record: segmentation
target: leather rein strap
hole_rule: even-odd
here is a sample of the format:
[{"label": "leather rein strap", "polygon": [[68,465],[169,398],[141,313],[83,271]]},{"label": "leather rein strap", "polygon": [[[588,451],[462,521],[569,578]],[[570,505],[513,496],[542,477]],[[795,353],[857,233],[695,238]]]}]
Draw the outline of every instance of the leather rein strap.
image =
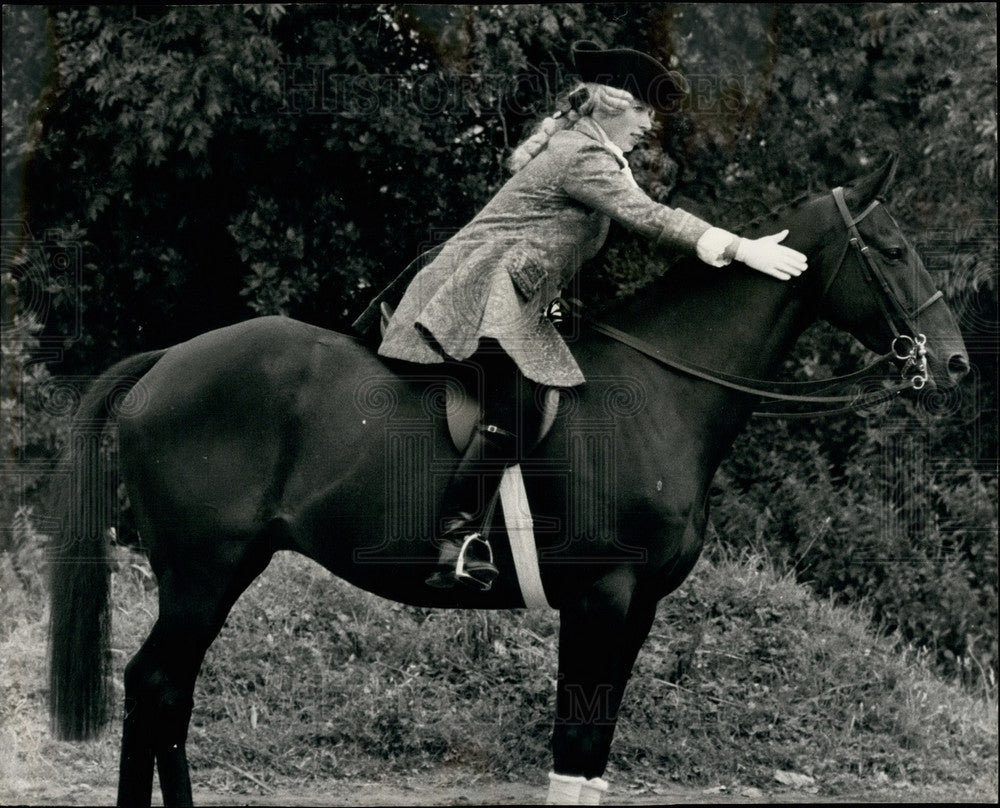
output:
[{"label": "leather rein strap", "polygon": [[[646,342],[605,323],[590,320],[589,327],[631,348],[664,366],[729,389],[774,401],[817,404],[843,404],[859,402],[859,394],[828,396],[791,394],[755,387],[761,380],[747,379],[738,382],[739,377],[730,376],[720,372],[700,367],[668,355]],[[882,356],[870,365],[854,374],[814,382],[786,383],[807,386],[829,386],[835,383],[844,383],[866,377],[875,367],[893,358],[891,353]],[[895,393],[907,388],[908,384],[892,391]]]},{"label": "leather rein strap", "polygon": [[[919,338],[914,321],[916,316],[943,297],[941,290],[936,292],[911,315],[905,311],[872,257],[856,226],[879,204],[876,199],[856,218],[851,215],[845,203],[843,189],[838,187],[831,192],[847,230],[848,240],[837,266],[824,287],[821,300],[825,297],[841,269],[851,247],[856,249],[868,283],[872,287],[881,312],[894,335],[892,350],[856,373],[813,382],[773,382],[771,388],[782,385],[799,389],[806,387],[828,387],[834,384],[845,384],[864,379],[878,366],[893,359],[909,359],[897,349],[897,343],[908,338],[914,347]],[[858,393],[832,396],[785,393],[759,387],[763,380],[738,377],[698,366],[664,353],[647,342],[607,324],[589,320],[590,328],[631,348],[664,366],[723,387],[772,401],[829,405],[848,405],[839,409],[823,410],[822,415],[850,410],[859,405],[872,403]],[[879,403],[907,389],[918,387],[915,379],[908,379],[878,392],[874,403]],[[757,414],[784,417],[807,416],[813,413],[781,413],[764,411]],[[908,333],[897,328],[897,317],[905,323]],[[895,308],[895,317],[889,307]]]}]

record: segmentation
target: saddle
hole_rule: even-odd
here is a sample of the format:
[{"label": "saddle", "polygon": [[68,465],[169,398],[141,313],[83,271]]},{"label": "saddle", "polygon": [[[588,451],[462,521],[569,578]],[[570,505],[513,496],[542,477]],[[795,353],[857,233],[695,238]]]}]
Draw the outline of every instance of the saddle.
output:
[{"label": "saddle", "polygon": [[[469,444],[474,430],[481,420],[483,408],[478,397],[468,384],[463,384],[455,379],[448,379],[445,384],[446,410],[446,419],[451,440],[458,451],[463,452]],[[547,435],[554,423],[557,414],[559,402],[559,392],[557,388],[546,388],[542,418],[535,441],[536,445]],[[383,336],[394,310],[387,302],[383,301],[379,304],[380,318],[380,331]]]}]

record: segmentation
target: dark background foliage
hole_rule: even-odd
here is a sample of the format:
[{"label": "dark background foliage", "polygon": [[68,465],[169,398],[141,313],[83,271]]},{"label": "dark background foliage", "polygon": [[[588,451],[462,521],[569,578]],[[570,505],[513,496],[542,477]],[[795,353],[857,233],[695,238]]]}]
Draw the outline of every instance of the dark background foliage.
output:
[{"label": "dark background foliage", "polygon": [[[717,541],[767,550],[824,593],[869,601],[882,624],[932,651],[943,672],[977,680],[996,670],[996,16],[993,4],[601,4],[519,6],[305,5],[46,7],[3,7],[4,438],[12,468],[3,498],[6,511],[35,504],[71,404],[60,399],[59,379],[87,377],[131,352],[168,345],[215,327],[260,314],[282,313],[344,331],[372,294],[420,252],[466,222],[506,178],[503,159],[567,84],[569,45],[580,38],[644,49],[685,73],[693,86],[689,106],[663,123],[657,141],[632,156],[638,178],[654,197],[733,228],[801,193],[845,183],[894,151],[901,160],[890,204],[962,323],[974,374],[954,396],[928,395],[880,411],[806,421],[754,421],[719,474],[714,492]],[[615,230],[606,249],[584,273],[582,289],[592,303],[631,293],[663,268],[645,245]],[[789,378],[818,378],[855,370],[867,357],[849,338],[819,324],[804,336],[784,369]]]}]

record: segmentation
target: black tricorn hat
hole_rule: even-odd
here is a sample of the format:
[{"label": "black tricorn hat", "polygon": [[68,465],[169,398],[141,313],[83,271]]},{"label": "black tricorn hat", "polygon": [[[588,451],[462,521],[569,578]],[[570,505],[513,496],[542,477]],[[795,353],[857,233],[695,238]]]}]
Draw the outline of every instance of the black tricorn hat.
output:
[{"label": "black tricorn hat", "polygon": [[633,49],[604,49],[592,41],[582,40],[573,44],[572,53],[577,72],[583,82],[603,84],[626,90],[658,111],[668,113],[676,111],[689,90],[688,81],[679,73],[668,69],[651,56]]}]

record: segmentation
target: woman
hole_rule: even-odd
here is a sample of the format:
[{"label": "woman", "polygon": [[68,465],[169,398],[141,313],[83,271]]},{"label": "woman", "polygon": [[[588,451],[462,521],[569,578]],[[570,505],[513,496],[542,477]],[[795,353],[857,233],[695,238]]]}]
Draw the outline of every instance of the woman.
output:
[{"label": "woman", "polygon": [[568,348],[545,312],[583,263],[594,256],[605,241],[611,218],[671,249],[695,254],[710,267],[724,267],[734,259],[783,281],[806,270],[806,256],[779,244],[788,231],[756,240],[742,239],[681,210],[656,203],[637,187],[624,157],[653,126],[652,111],[666,112],[686,91],[686,81],[651,57],[630,49],[605,50],[588,41],[573,45],[574,62],[583,84],[569,96],[569,107],[544,120],[535,133],[515,150],[509,164],[515,174],[470,223],[448,240],[433,261],[413,278],[387,327],[378,354],[422,364],[459,360],[476,366],[485,381],[483,418],[445,494],[439,570],[426,581],[433,587],[451,587],[457,582],[487,590],[498,573],[476,524],[506,465],[516,460],[519,422],[531,397],[531,382],[552,386],[576,386],[586,381]]}]

